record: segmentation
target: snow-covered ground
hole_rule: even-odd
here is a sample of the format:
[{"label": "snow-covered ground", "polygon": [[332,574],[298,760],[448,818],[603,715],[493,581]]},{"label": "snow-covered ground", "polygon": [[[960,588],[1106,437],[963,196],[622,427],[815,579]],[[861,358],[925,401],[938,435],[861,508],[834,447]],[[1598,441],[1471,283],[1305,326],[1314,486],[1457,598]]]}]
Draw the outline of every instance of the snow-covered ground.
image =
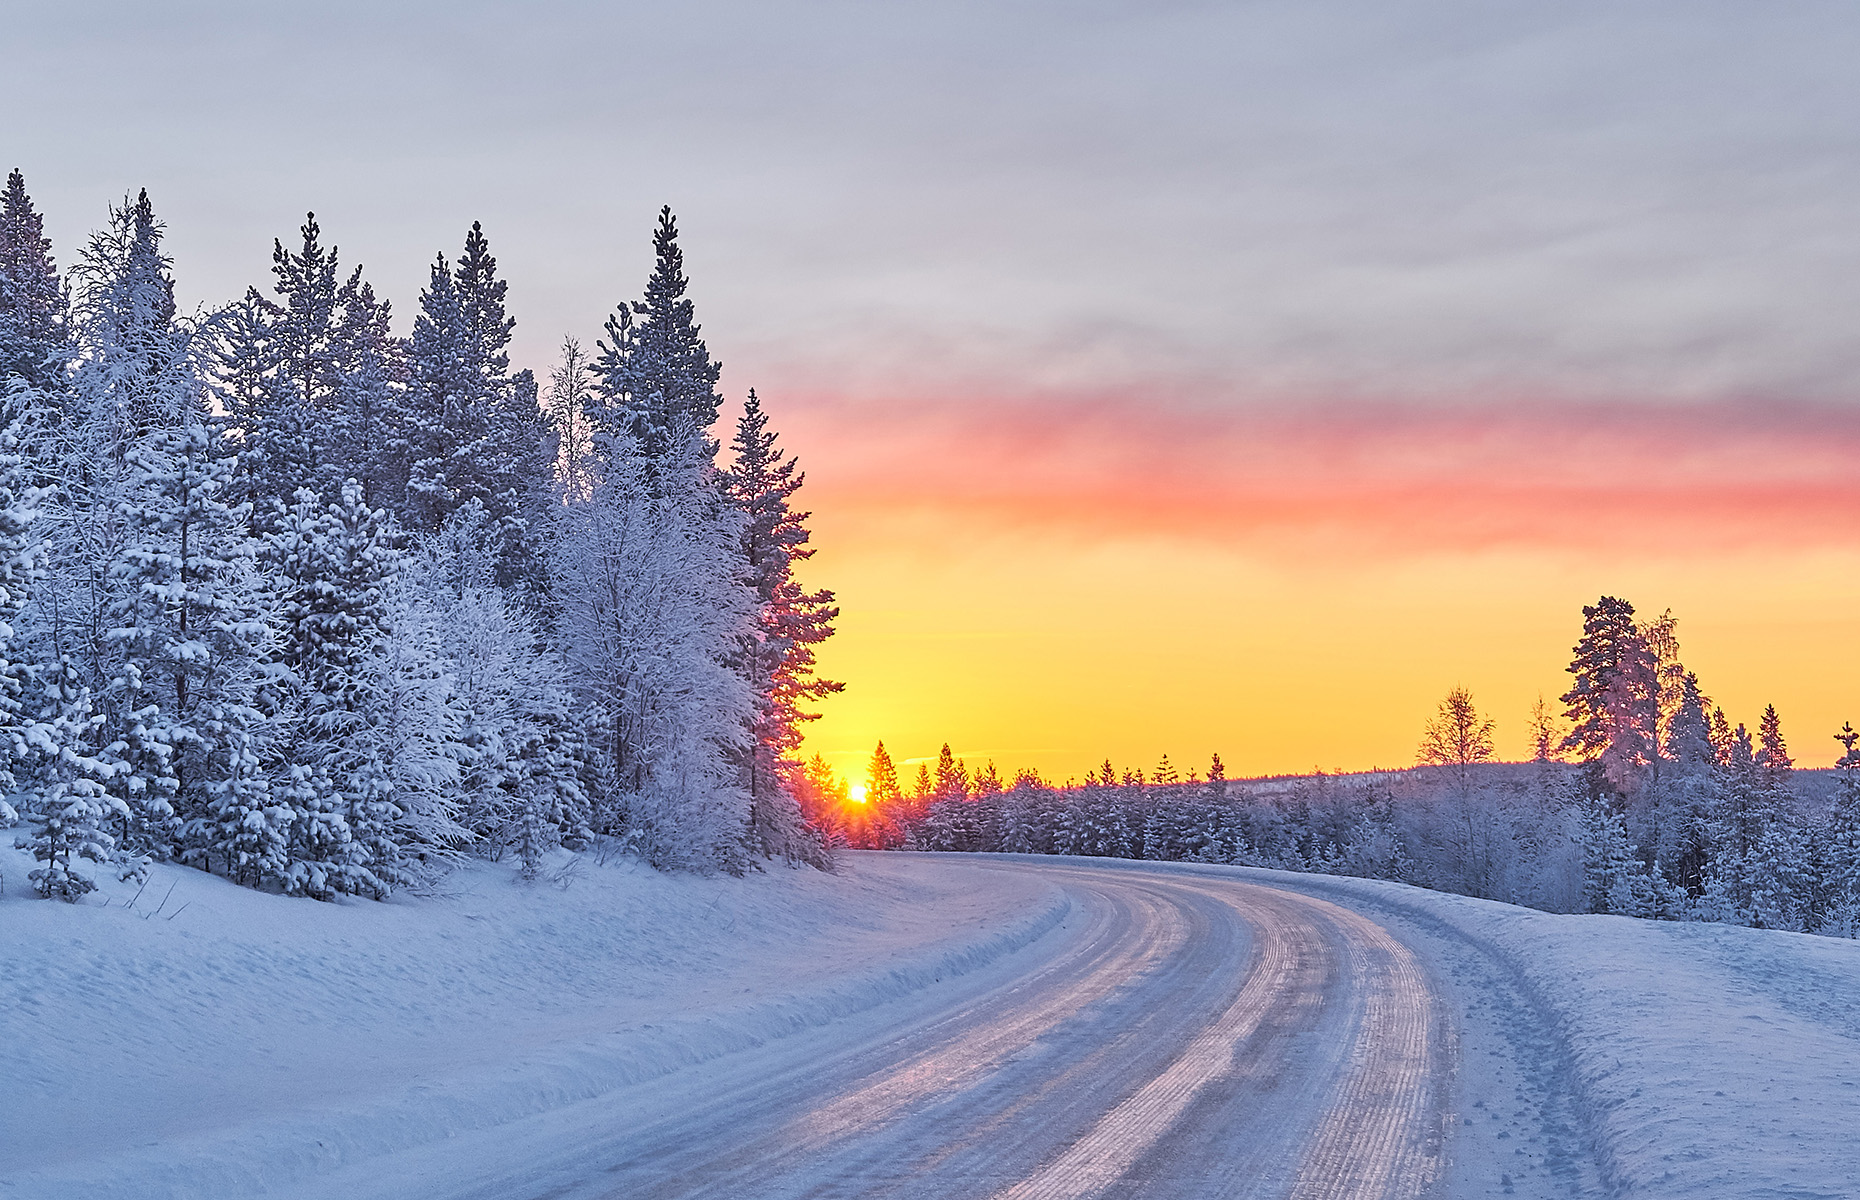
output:
[{"label": "snow-covered ground", "polygon": [[76,906],[36,899],[23,882],[31,861],[8,846],[0,861],[0,1197],[244,1195],[366,1157],[532,1115],[840,1019],[992,964],[1063,919],[1066,901],[1048,885],[916,858],[832,875],[781,868],[740,880],[663,875],[632,863],[566,859],[571,878],[522,886],[510,867],[480,863],[454,874],[437,895],[325,904],[258,893],[189,869],[159,866],[145,890],[111,882]]},{"label": "snow-covered ground", "polygon": [[[744,1074],[783,1044],[880,1038],[901,1014],[946,1008],[1024,978],[1069,938],[1067,889],[994,856],[851,855],[837,876],[781,869],[740,880],[663,876],[623,862],[573,861],[568,879],[523,886],[505,865],[479,864],[455,874],[439,895],[326,905],[253,893],[197,872],[162,867],[145,890],[113,884],[75,908],[30,897],[24,856],[6,848],[0,863],[0,1198],[291,1195],[377,1157],[525,1121],[638,1087],[669,1088],[740,1058]],[[1388,884],[1239,869],[1098,862],[1113,870],[1215,873],[1314,893],[1382,920],[1430,966],[1461,1035],[1446,1183],[1452,1195],[1528,1194],[1582,1191],[1689,1197],[1860,1196],[1860,944],[1754,930],[1551,915]]]}]

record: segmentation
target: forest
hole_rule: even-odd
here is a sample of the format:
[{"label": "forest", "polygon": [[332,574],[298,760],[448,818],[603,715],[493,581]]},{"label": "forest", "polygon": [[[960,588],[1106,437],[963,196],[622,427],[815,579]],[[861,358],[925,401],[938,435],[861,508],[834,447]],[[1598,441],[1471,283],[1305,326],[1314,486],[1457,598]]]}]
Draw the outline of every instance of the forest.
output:
[{"label": "forest", "polygon": [[814,675],[814,648],[833,632],[833,594],[801,588],[791,568],[810,554],[805,515],[789,505],[804,479],[751,391],[720,466],[718,367],[700,336],[672,212],[661,211],[644,297],[615,307],[591,351],[569,338],[546,384],[510,367],[507,285],[477,223],[456,258],[437,257],[405,337],[359,267],[343,266],[312,214],[292,241],[274,243],[270,283],[218,308],[180,312],[163,229],[146,192],[115,206],[61,274],[20,172],[12,171],[0,202],[0,651],[0,821],[33,856],[32,888],[71,901],[94,889],[96,870],[132,879],[156,860],[192,865],[253,887],[316,898],[375,896],[433,879],[465,855],[514,856],[531,876],[554,848],[613,847],[666,869],[740,873],[768,860],[829,866],[831,847],[804,819],[786,779],[810,702],[840,687]]},{"label": "forest", "polygon": [[1849,723],[1834,735],[1843,752],[1832,771],[1796,771],[1774,706],[1765,708],[1754,735],[1712,703],[1681,659],[1672,612],[1643,622],[1627,600],[1606,596],[1586,607],[1559,712],[1540,699],[1532,715],[1533,762],[1494,762],[1492,722],[1463,687],[1452,688],[1424,729],[1414,767],[1396,771],[1230,781],[1217,753],[1202,778],[1163,761],[1150,773],[1101,764],[1079,785],[1051,786],[1030,770],[1005,783],[992,762],[974,773],[944,745],[934,769],[926,762],[906,788],[882,742],[869,765],[864,803],[854,803],[818,758],[801,779],[803,802],[837,833],[852,845],[899,849],[1057,854],[1232,864],[1383,879],[1552,911],[1705,921],[1849,937],[1860,936],[1860,735]]}]

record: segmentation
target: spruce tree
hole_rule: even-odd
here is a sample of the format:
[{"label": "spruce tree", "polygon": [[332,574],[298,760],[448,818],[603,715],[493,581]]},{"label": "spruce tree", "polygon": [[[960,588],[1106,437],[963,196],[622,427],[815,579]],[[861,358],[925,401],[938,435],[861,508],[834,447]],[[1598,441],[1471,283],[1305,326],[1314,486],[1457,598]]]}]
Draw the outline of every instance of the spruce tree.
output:
[{"label": "spruce tree", "polygon": [[595,428],[609,436],[630,438],[651,473],[674,452],[681,427],[707,431],[716,422],[720,401],[715,387],[722,367],[710,357],[694,317],[675,218],[665,206],[654,235],[655,265],[642,300],[620,307],[605,324],[607,339],[597,344],[598,401],[588,414]]},{"label": "spruce tree", "polygon": [[347,479],[362,481],[365,496],[379,504],[404,485],[404,438],[399,389],[399,344],[389,335],[389,306],[376,300],[359,267],[342,276],[336,247],[324,248],[315,214],[308,215],[296,250],[274,240],[273,263],[275,302],[249,288],[243,300],[217,316],[216,390],[240,441],[240,499],[252,503],[254,520],[262,526],[299,487],[333,498]]},{"label": "spruce tree", "polygon": [[67,296],[53,259],[50,241],[44,235],[42,217],[34,208],[18,169],[10,171],[0,203],[0,395],[4,395],[11,380],[17,380],[45,396],[61,395],[71,349],[67,317]]},{"label": "spruce tree", "polygon": [[88,720],[87,698],[73,684],[68,669],[35,670],[22,619],[42,574],[44,545],[37,528],[44,491],[28,483],[29,468],[20,453],[22,420],[16,419],[0,436],[0,807],[10,822],[23,816],[30,832],[17,840],[16,847],[29,850],[38,864],[28,875],[40,895],[74,901],[95,887],[94,881],[76,866],[80,858],[102,863],[115,859],[115,839],[107,827],[113,812],[98,781],[99,766],[81,753]]},{"label": "spruce tree", "polygon": [[552,433],[539,405],[534,379],[527,371],[510,374],[508,346],[516,321],[505,312],[506,282],[499,278],[481,224],[474,222],[455,267],[449,267],[442,253],[433,265],[409,349],[411,373],[407,412],[409,459],[403,522],[411,529],[436,532],[459,510],[474,502],[483,508],[497,556],[497,582],[502,586],[544,590],[546,575],[540,543],[543,523],[553,513]]},{"label": "spruce tree", "polygon": [[275,630],[252,566],[243,510],[226,504],[235,462],[223,440],[202,420],[194,418],[173,429],[151,431],[130,450],[126,542],[113,571],[129,585],[110,608],[107,640],[124,672],[108,694],[132,789],[140,780],[147,810],[158,815],[169,837],[155,837],[153,849],[211,866],[217,860],[231,871],[224,831],[244,828],[252,814],[270,808],[261,761],[269,730],[256,703],[263,662],[269,657]]},{"label": "spruce tree", "polygon": [[865,803],[854,816],[854,823],[848,834],[852,844],[860,848],[883,849],[897,845],[901,836],[900,819],[903,815],[904,799],[894,761],[881,740],[877,743],[867,766]]},{"label": "spruce tree", "polygon": [[843,689],[843,684],[815,677],[816,647],[832,635],[838,612],[832,591],[806,591],[794,577],[794,565],[813,555],[805,522],[811,514],[794,510],[789,502],[806,480],[795,458],[782,452],[754,390],[750,392],[732,444],[734,462],[722,476],[726,496],[744,516],[739,551],[746,577],[758,600],[756,627],[743,641],[739,656],[741,671],[757,698],[757,712],[747,753],[739,767],[752,800],[752,825],[763,854],[820,861],[818,839],[804,835],[788,779],[797,765],[792,757],[802,742],[802,725],[818,716],[804,706]]},{"label": "spruce tree", "polygon": [[1668,725],[1664,754],[1670,765],[1662,781],[1656,851],[1670,882],[1696,898],[1704,889],[1706,864],[1711,850],[1710,819],[1717,800],[1716,752],[1711,742],[1706,707],[1696,676],[1688,671],[1680,686],[1680,701]]},{"label": "spruce tree", "polygon": [[1827,867],[1824,882],[1828,895],[1823,931],[1851,937],[1860,936],[1860,734],[1848,721],[1835,736],[1843,751],[1835,766],[1836,794],[1830,806],[1827,845]]},{"label": "spruce tree", "polygon": [[1659,715],[1656,661],[1634,619],[1634,607],[1625,600],[1604,596],[1593,606],[1584,606],[1584,628],[1569,669],[1576,682],[1561,698],[1573,727],[1558,747],[1599,763],[1604,777],[1617,794],[1625,797],[1636,789],[1655,758]]},{"label": "spruce tree", "polygon": [[[89,733],[80,755],[100,762],[118,824],[112,831],[131,852],[171,853],[179,848],[178,757],[171,690],[163,684],[156,646],[170,644],[162,630],[142,624],[145,615],[165,626],[182,605],[164,591],[178,585],[171,539],[157,532],[185,509],[179,528],[198,534],[199,503],[220,503],[194,489],[225,464],[222,456],[205,453],[210,438],[195,354],[196,330],[177,316],[160,224],[145,193],[111,210],[106,227],[88,239],[74,272],[79,355],[70,390],[72,416],[40,451],[56,469],[47,585],[32,622],[37,661],[56,665],[65,678],[57,690],[75,703],[87,695],[91,715],[67,714]],[[186,556],[198,556],[203,540],[190,536]]]}]

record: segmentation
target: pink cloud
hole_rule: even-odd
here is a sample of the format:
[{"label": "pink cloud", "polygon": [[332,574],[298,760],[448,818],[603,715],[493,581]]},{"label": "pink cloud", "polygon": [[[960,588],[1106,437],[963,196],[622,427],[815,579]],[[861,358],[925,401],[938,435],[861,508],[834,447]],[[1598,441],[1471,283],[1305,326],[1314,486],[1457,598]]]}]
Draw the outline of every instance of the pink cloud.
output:
[{"label": "pink cloud", "polygon": [[1033,527],[1076,536],[1171,533],[1279,548],[1401,553],[1531,547],[1636,550],[1656,556],[1764,543],[1795,547],[1860,544],[1860,410],[1831,405],[1522,404],[1445,405],[1321,403],[1239,406],[1160,404],[1143,396],[1099,394],[1081,397],[900,397],[852,402],[823,396],[782,403],[787,438],[809,466],[814,507],[856,505],[868,513],[931,509],[962,515],[986,527]]}]

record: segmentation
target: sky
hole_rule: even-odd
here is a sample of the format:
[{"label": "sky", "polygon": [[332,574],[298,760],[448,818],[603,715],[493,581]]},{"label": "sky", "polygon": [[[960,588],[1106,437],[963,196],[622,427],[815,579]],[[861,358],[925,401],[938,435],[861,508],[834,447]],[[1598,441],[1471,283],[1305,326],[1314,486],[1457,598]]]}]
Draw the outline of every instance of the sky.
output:
[{"label": "sky", "polygon": [[265,280],[272,237],[291,237],[306,211],[396,306],[404,329],[431,259],[481,219],[512,290],[517,363],[545,372],[566,333],[592,342],[613,305],[641,291],[658,205],[677,211],[696,308],[732,399],[753,386],[804,467],[818,553],[805,579],[837,591],[845,613],[821,665],[849,685],[810,733],[809,748],[856,775],[879,737],[903,760],[953,751],[1066,779],[1109,756],[1119,768],[1225,759],[1232,775],[1404,765],[1446,689],[1463,684],[1497,721],[1500,753],[1522,756],[1531,701],[1560,694],[1584,605],[1607,593],[1677,616],[1683,657],[1735,722],[1776,703],[1799,761],[1831,762],[1838,725],[1860,710],[1860,80],[1860,10],[1839,3],[1575,2],[999,3],[23,4],[2,0],[6,164],[22,168],[63,264],[112,200],[145,185],[166,222],[183,302],[216,305]]}]

